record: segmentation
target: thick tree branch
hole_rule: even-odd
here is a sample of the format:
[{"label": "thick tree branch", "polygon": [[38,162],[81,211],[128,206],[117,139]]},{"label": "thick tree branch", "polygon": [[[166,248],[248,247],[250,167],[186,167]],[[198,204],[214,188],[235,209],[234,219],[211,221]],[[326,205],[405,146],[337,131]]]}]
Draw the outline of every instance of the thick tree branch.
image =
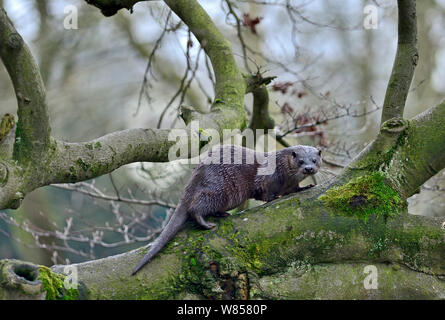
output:
[{"label": "thick tree branch", "polygon": [[211,109],[211,113],[201,117],[196,117],[200,122],[200,128],[237,128],[242,129],[247,126],[247,119],[244,110],[244,97],[246,90],[246,85],[243,77],[235,61],[231,44],[220,32],[212,20],[196,0],[166,0],[165,2],[190,29],[198,40],[210,59],[216,79],[215,88],[215,99]]},{"label": "thick tree branch", "polygon": [[353,178],[366,175],[373,172],[381,172],[385,177],[387,182],[399,195],[402,201],[419,192],[421,185],[445,167],[445,121],[445,102],[442,103],[425,111],[409,121],[395,118],[386,121],[382,126],[379,134],[351,163],[342,174],[332,181],[328,188],[337,185],[341,185]]},{"label": "thick tree branch", "polygon": [[[269,290],[258,284],[277,273],[285,272],[289,266],[308,266],[312,269],[321,264],[328,263],[334,265],[338,263],[358,264],[364,261],[368,264],[385,264],[391,266],[390,270],[402,267],[407,272],[411,269],[430,275],[431,281],[441,284],[437,277],[445,276],[445,231],[441,228],[442,220],[405,214],[386,222],[381,218],[372,218],[365,222],[360,219],[338,215],[325,207],[317,200],[318,188],[275,201],[229,218],[216,220],[217,229],[208,231],[197,230],[191,223],[157,256],[135,276],[130,276],[132,268],[146,252],[145,248],[103,259],[73,265],[78,272],[80,283],[86,287],[88,294],[81,298],[94,299],[150,299],[183,298],[197,293],[201,298],[233,298],[273,296]],[[412,284],[412,278],[399,287],[393,287],[393,283],[379,282],[379,295],[384,291],[387,298],[397,298],[399,293]],[[363,282],[354,282],[353,277],[346,277],[344,285],[359,289],[363,287]],[[65,266],[53,266],[52,271],[63,272]],[[443,294],[445,288],[439,286],[436,298]],[[306,270],[299,271],[311,278],[311,273]],[[4,283],[0,291],[8,290]]]},{"label": "thick tree branch", "polygon": [[44,185],[54,183],[60,183],[77,182],[94,178],[109,173],[126,164],[143,161],[150,162],[168,162],[168,151],[177,141],[169,141],[168,136],[171,130],[157,129],[131,129],[112,133],[91,141],[82,143],[70,143],[59,141],[55,142],[54,156],[50,157],[47,166],[48,170],[47,175],[44,180]]},{"label": "thick tree branch", "polygon": [[381,124],[392,118],[403,118],[403,113],[407,97],[417,63],[418,59],[417,40],[417,29],[416,4],[416,0],[398,0],[398,42],[396,55],[386,93],[382,113]]},{"label": "thick tree branch", "polygon": [[16,142],[14,146],[14,158],[22,163],[29,163],[34,159],[42,157],[49,145],[50,139],[50,131],[49,118],[45,98],[45,88],[36,63],[29,49],[22,38],[16,30],[7,15],[4,9],[0,7],[0,57],[6,68],[13,84],[17,99],[18,105],[18,118],[16,134]]},{"label": "thick tree branch", "polygon": [[423,112],[410,121],[407,129],[403,136],[399,139],[397,148],[394,151],[395,153],[387,170],[389,177],[394,177],[393,181],[397,181],[396,187],[401,194],[407,198],[420,191],[419,187],[445,167],[445,102],[442,103]]},{"label": "thick tree branch", "polygon": [[265,130],[266,135],[268,130],[274,128],[274,120],[270,117],[269,110],[269,98],[268,91],[265,85],[262,85],[252,89],[253,99],[253,104],[252,115],[251,120],[249,126],[250,129],[254,130],[255,144],[259,137],[258,138],[256,129],[261,129]]}]

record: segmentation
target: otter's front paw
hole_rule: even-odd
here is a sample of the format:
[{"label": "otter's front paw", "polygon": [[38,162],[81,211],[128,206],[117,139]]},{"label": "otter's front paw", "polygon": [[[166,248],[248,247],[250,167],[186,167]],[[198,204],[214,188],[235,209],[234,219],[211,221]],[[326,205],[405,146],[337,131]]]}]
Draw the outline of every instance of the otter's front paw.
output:
[{"label": "otter's front paw", "polygon": [[275,194],[273,195],[268,196],[267,201],[268,202],[278,199],[279,197],[279,196]]},{"label": "otter's front paw", "polygon": [[216,212],[214,215],[215,217],[222,218],[230,216],[231,215],[227,212],[225,212],[219,211],[221,212]]}]

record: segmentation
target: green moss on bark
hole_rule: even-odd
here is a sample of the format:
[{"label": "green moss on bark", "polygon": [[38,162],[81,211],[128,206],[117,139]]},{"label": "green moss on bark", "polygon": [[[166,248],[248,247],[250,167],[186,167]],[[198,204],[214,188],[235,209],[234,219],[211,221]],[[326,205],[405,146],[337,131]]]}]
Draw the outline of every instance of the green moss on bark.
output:
[{"label": "green moss on bark", "polygon": [[42,281],[42,291],[46,291],[46,300],[77,300],[79,297],[79,291],[76,289],[66,289],[64,284],[65,276],[53,272],[48,268],[44,266],[40,266],[40,273],[38,279]]},{"label": "green moss on bark", "polygon": [[332,188],[318,198],[328,207],[332,208],[337,212],[344,215],[358,217],[366,221],[371,214],[383,216],[387,218],[398,214],[403,206],[403,202],[397,192],[385,183],[385,177],[379,172],[371,174],[367,175],[355,179],[342,186]]}]

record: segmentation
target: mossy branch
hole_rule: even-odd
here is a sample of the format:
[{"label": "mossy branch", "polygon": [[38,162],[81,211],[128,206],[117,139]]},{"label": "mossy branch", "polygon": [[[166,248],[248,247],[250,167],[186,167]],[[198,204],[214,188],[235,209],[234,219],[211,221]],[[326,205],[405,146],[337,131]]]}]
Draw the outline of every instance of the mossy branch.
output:
[{"label": "mossy branch", "polygon": [[409,121],[409,125],[400,137],[392,150],[393,154],[390,161],[387,162],[386,170],[386,176],[390,179],[402,198],[407,198],[420,191],[420,187],[429,179],[435,175],[445,167],[445,101],[435,106],[430,108]]},{"label": "mossy branch", "polygon": [[250,129],[254,130],[255,145],[259,138],[257,130],[260,129],[264,130],[264,133],[267,134],[269,129],[270,130],[274,129],[275,124],[273,119],[269,113],[269,96],[267,88],[264,84],[258,86],[253,88],[251,91],[253,95],[253,102],[252,115],[251,120],[249,126]]},{"label": "mossy branch", "polygon": [[[386,123],[376,142],[334,181],[301,193],[289,196],[229,218],[215,221],[218,225],[216,230],[202,231],[190,225],[172,241],[162,253],[153,260],[135,277],[129,276],[133,267],[147,251],[143,248],[120,255],[75,265],[81,281],[89,293],[83,298],[100,299],[156,299],[193,297],[204,298],[280,298],[269,284],[297,272],[293,279],[298,282],[299,275],[313,284],[312,289],[323,285],[318,281],[331,275],[336,266],[342,265],[355,276],[365,260],[367,265],[375,265],[385,274],[374,296],[383,298],[418,297],[441,298],[445,290],[441,280],[445,275],[445,232],[442,219],[410,215],[404,212],[404,201],[410,193],[399,189],[402,184],[414,181],[402,162],[418,158],[420,167],[414,165],[424,178],[445,166],[443,152],[445,111],[445,104],[441,104],[409,121],[392,119]],[[331,281],[346,286],[364,294],[363,284],[341,274]],[[284,297],[308,296],[320,294],[295,285],[291,291],[286,285]],[[394,286],[390,279],[399,278],[402,273],[406,277],[404,282]],[[425,285],[434,284],[435,290],[423,288],[418,277],[423,279]],[[407,295],[406,290],[412,290],[426,295]],[[51,270],[62,272],[63,266],[54,266]],[[227,293],[223,288],[236,288]],[[339,298],[344,297],[340,294],[331,297]],[[396,173],[388,174],[392,169]]]},{"label": "mossy branch", "polygon": [[23,262],[16,260],[0,260],[0,300],[6,299],[11,300],[28,300],[33,299],[44,300],[75,300],[81,297],[79,286],[76,289],[72,288],[66,288],[65,282],[66,276],[52,272],[48,267],[35,265],[31,263]]},{"label": "mossy branch", "polygon": [[171,9],[190,29],[208,56],[211,62],[215,76],[215,98],[210,113],[197,118],[202,128],[218,128],[221,130],[225,128],[235,128],[244,129],[247,125],[247,118],[244,108],[244,97],[246,90],[246,84],[241,72],[236,64],[232,49],[231,43],[223,36],[209,16],[196,0],[166,0],[165,2]]},{"label": "mossy branch", "polygon": [[381,121],[382,125],[386,121],[392,118],[403,118],[403,113],[410,87],[418,60],[417,39],[416,0],[398,0],[398,42],[396,55],[392,71],[387,88],[383,108]]},{"label": "mossy branch", "polygon": [[380,133],[351,163],[341,174],[326,185],[325,190],[335,186],[342,185],[357,177],[372,173],[379,172],[385,176],[386,181],[400,196],[402,202],[419,191],[420,186],[445,167],[445,101],[408,120],[394,118],[387,121],[382,125]]},{"label": "mossy branch", "polygon": [[53,141],[53,156],[49,157],[46,174],[44,178],[45,184],[77,182],[94,178],[111,172],[125,164],[144,161],[147,162],[169,162],[168,156],[169,150],[177,141],[169,141],[168,136],[171,130],[157,129],[130,129],[112,133],[91,141],[82,143],[71,143],[60,141]]},{"label": "mossy branch", "polygon": [[14,159],[22,163],[30,163],[33,159],[41,157],[46,151],[49,145],[50,137],[50,126],[45,97],[45,88],[36,63],[28,47],[9,19],[4,9],[0,7],[0,57],[6,68],[13,84],[16,95],[18,106],[18,117],[16,133],[16,142],[14,146]]},{"label": "mossy branch", "polygon": [[269,97],[267,89],[265,85],[260,85],[262,86],[257,87],[252,90],[253,98],[253,106],[251,122],[248,127],[254,130],[257,129],[264,129],[266,130],[274,128],[274,121],[271,117],[269,113]]},{"label": "mossy branch", "polygon": [[[215,230],[203,231],[190,224],[171,241],[168,246],[135,276],[130,276],[132,269],[146,252],[143,248],[119,255],[74,265],[80,282],[88,294],[82,297],[88,299],[168,299],[193,297],[221,299],[264,298],[277,298],[269,286],[262,287],[273,280],[277,281],[293,269],[296,273],[293,277],[294,281],[303,276],[311,279],[315,286],[324,286],[313,278],[313,270],[319,270],[318,277],[326,278],[326,274],[331,274],[331,283],[337,283],[339,279],[348,282],[341,284],[363,292],[363,283],[341,273],[334,276],[327,270],[321,270],[326,263],[332,266],[338,265],[361,266],[365,260],[367,265],[376,265],[388,271],[385,266],[411,276],[401,286],[393,286],[392,282],[384,282],[385,277],[381,278],[375,295],[394,299],[411,287],[420,288],[414,274],[419,274],[438,284],[445,273],[445,230],[441,228],[442,220],[411,215],[405,213],[386,221],[383,217],[370,217],[365,220],[353,216],[347,217],[339,212],[324,205],[322,201],[317,200],[319,190],[313,189],[302,193],[298,196],[290,196],[225,219],[215,219],[217,226]],[[444,294],[445,286],[440,284],[436,291],[436,299]],[[53,266],[51,271],[62,272],[66,266]],[[339,298],[343,293],[334,291],[330,297]],[[294,288],[300,296],[304,297],[305,290]],[[6,290],[4,283],[0,290]]]}]

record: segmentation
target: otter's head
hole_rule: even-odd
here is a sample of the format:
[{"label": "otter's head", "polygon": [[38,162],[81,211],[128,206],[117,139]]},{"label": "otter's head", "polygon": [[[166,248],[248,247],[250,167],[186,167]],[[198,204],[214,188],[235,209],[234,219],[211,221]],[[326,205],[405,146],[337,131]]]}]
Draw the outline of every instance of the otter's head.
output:
[{"label": "otter's head", "polygon": [[321,164],[321,150],[315,147],[307,146],[300,145],[300,146],[291,147],[290,150],[292,162],[291,168],[295,170],[298,175],[303,176],[313,175],[313,174],[317,173],[320,168]]}]

